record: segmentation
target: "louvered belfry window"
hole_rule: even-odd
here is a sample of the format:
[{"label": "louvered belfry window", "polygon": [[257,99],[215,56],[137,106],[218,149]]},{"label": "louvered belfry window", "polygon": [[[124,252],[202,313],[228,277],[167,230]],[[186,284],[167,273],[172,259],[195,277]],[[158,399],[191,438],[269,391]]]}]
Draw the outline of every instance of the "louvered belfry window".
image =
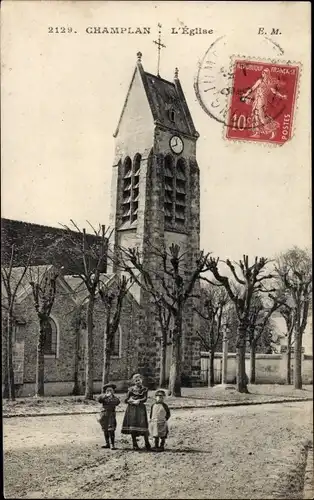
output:
[{"label": "louvered belfry window", "polygon": [[133,164],[132,175],[132,182],[131,205],[131,223],[135,223],[137,221],[139,193],[140,170],[141,159],[141,155],[140,154],[136,154],[134,158]]},{"label": "louvered belfry window", "polygon": [[174,195],[174,162],[171,156],[167,155],[165,158],[164,175],[165,190],[164,199],[165,224],[171,224],[173,220]]},{"label": "louvered belfry window", "polygon": [[186,180],[185,163],[183,159],[179,158],[176,165],[176,170],[175,187],[176,191],[175,204],[175,222],[178,226],[184,224],[185,220],[186,196]]},{"label": "louvered belfry window", "polygon": [[123,170],[123,183],[122,206],[122,225],[128,225],[135,226],[137,222],[138,212],[139,188],[140,172],[141,154],[136,154],[134,158],[132,164],[130,157],[126,157],[124,161]]},{"label": "louvered belfry window", "polygon": [[132,176],[132,162],[130,158],[126,157],[124,162],[123,169],[123,187],[122,210],[122,220],[123,224],[129,222],[131,217],[131,198]]},{"label": "louvered belfry window", "polygon": [[164,186],[165,188],[164,201],[165,223],[167,227],[171,226],[180,229],[185,223],[186,199],[186,175],[185,162],[181,157],[175,162],[172,156],[168,155],[165,157],[164,172]]}]

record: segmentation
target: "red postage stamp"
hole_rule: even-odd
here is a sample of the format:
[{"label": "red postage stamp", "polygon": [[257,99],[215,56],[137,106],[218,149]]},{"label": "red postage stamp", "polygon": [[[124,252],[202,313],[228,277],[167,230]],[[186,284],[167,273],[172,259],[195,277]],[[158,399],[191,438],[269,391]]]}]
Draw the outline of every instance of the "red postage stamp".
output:
[{"label": "red postage stamp", "polygon": [[297,65],[283,64],[268,62],[261,62],[246,60],[235,60],[233,75],[233,85],[229,107],[228,125],[226,129],[226,139],[265,142],[282,145],[293,136],[293,123],[300,67]]}]

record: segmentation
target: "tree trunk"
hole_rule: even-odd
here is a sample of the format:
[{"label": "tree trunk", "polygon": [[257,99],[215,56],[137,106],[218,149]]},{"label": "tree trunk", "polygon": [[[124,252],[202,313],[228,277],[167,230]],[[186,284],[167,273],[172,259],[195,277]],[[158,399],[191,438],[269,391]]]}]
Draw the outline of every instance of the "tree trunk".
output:
[{"label": "tree trunk", "polygon": [[39,324],[40,325],[39,334],[37,345],[36,373],[35,393],[35,397],[44,397],[44,351],[46,324],[44,319],[40,319]]},{"label": "tree trunk", "polygon": [[286,359],[287,364],[286,379],[288,385],[290,385],[292,383],[291,372],[291,353],[292,345],[291,347],[292,341],[293,327],[288,325],[288,329],[287,348],[287,361]]},{"label": "tree trunk", "polygon": [[173,342],[172,347],[172,355],[170,371],[169,382],[169,395],[177,397],[181,397],[181,338],[177,337]]},{"label": "tree trunk", "polygon": [[14,401],[15,399],[15,390],[14,375],[13,354],[13,325],[12,318],[11,315],[8,319],[8,372],[9,378],[8,382],[9,388],[9,392],[11,400]]},{"label": "tree trunk", "polygon": [[81,392],[81,390],[79,378],[79,372],[80,350],[80,340],[81,332],[80,325],[76,325],[76,329],[75,333],[76,337],[75,355],[74,362],[74,384],[72,394],[75,395],[79,395]]},{"label": "tree trunk", "polygon": [[162,340],[161,342],[160,351],[160,365],[159,382],[159,386],[161,387],[165,387],[166,383],[166,361],[167,347],[167,343]]},{"label": "tree trunk", "polygon": [[110,348],[108,348],[105,344],[104,349],[103,369],[102,378],[102,386],[109,382],[110,374],[111,354]]},{"label": "tree trunk", "polygon": [[286,362],[287,364],[286,369],[287,367],[286,376],[286,381],[289,386],[291,383],[291,345],[288,345],[287,351],[287,355]]},{"label": "tree trunk", "polygon": [[246,372],[245,371],[245,364],[246,342],[246,327],[240,326],[237,333],[238,338],[237,341],[237,347],[236,351],[237,355],[237,388],[238,392],[243,393],[248,393]]},{"label": "tree trunk", "polygon": [[182,350],[182,306],[181,303],[178,307],[177,315],[176,315],[173,333],[172,344],[172,355],[170,371],[169,380],[169,395],[177,397],[181,397],[181,378]]},{"label": "tree trunk", "polygon": [[250,384],[255,384],[256,382],[256,344],[253,339],[252,343],[251,341],[250,350]]},{"label": "tree trunk", "polygon": [[6,364],[3,366],[5,366],[4,370],[5,370],[4,376],[3,387],[3,399],[9,399],[10,394],[9,390],[8,375],[7,371],[7,361],[5,361]]},{"label": "tree trunk", "polygon": [[4,386],[3,397],[10,399],[13,401],[15,400],[15,390],[14,375],[13,352],[13,323],[12,312],[8,310],[8,313],[4,330],[5,330],[4,347],[4,376]]},{"label": "tree trunk", "polygon": [[85,377],[86,381],[85,388],[85,399],[93,399],[93,319],[94,303],[95,299],[94,296],[90,296],[89,299],[87,311],[87,330],[85,364]]},{"label": "tree trunk", "polygon": [[80,390],[80,394],[84,394],[85,392],[86,381],[85,376],[85,368],[86,362],[85,364],[86,353],[87,331],[85,328],[81,333],[82,337],[81,336],[81,341],[78,360],[78,382]]},{"label": "tree trunk", "polygon": [[297,389],[302,389],[302,336],[300,332],[301,331],[296,330],[295,332],[294,351],[294,388]]},{"label": "tree trunk", "polygon": [[215,353],[214,349],[211,349],[209,359],[209,375],[208,384],[211,388],[212,387],[215,385],[214,374],[214,363]]},{"label": "tree trunk", "polygon": [[222,378],[221,383],[223,384],[227,384],[228,376],[228,342],[227,331],[225,331],[223,335],[223,349],[222,368]]},{"label": "tree trunk", "polygon": [[3,380],[3,398],[8,399],[10,396],[9,384],[8,367],[8,335],[7,320],[4,321],[3,327],[4,339],[3,346],[2,361],[3,365],[2,366],[3,370],[2,372],[4,377]]}]

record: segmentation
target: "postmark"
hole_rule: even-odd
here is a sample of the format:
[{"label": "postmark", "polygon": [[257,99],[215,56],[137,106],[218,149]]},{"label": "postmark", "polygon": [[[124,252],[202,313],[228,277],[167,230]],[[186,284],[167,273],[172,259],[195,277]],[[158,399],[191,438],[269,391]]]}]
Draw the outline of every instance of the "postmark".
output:
[{"label": "postmark", "polygon": [[[248,42],[237,37],[231,37],[223,35],[218,38],[208,47],[199,63],[194,83],[194,88],[197,99],[202,109],[209,117],[229,127],[228,119],[229,111],[228,107],[230,98],[233,93],[233,82],[234,78],[233,67],[231,66],[232,54],[246,54]],[[256,37],[250,39],[249,45],[253,52],[258,50],[265,58],[279,60],[284,53],[284,49],[268,37]]]},{"label": "postmark", "polygon": [[235,58],[232,71],[233,76],[232,89],[228,102],[228,106],[226,134],[226,139],[248,141],[267,142],[281,145],[290,140],[293,134],[293,127],[295,107],[300,69],[299,64],[276,63],[272,61],[261,61]]}]

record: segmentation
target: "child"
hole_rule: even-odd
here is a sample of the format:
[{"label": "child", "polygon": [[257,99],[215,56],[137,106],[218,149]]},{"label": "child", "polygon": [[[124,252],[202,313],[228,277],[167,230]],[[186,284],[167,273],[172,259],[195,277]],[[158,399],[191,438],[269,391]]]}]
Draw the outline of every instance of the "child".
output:
[{"label": "child", "polygon": [[114,395],[114,391],[116,388],[115,384],[109,383],[103,386],[103,392],[100,396],[98,400],[103,406],[99,420],[98,420],[101,426],[104,433],[106,444],[101,448],[110,448],[109,437],[111,442],[111,449],[115,451],[115,441],[116,419],[116,406],[120,405],[120,400]]},{"label": "child", "polygon": [[131,434],[132,437],[133,449],[138,451],[139,447],[137,441],[137,436],[144,436],[146,450],[150,450],[151,448],[148,437],[149,434],[148,429],[148,421],[146,408],[144,403],[147,401],[147,397],[148,389],[142,385],[142,377],[138,374],[136,374],[132,377],[133,385],[128,389],[128,393],[125,402],[127,403],[127,407],[122,426],[122,434]]},{"label": "child", "polygon": [[[153,436],[155,441],[155,445],[154,449],[157,451],[164,451],[165,440],[166,440],[169,431],[167,422],[170,417],[170,411],[168,406],[164,403],[164,399],[166,395],[165,391],[161,389],[156,391],[155,396],[156,402],[152,405],[150,413],[150,420],[151,432]],[[162,440],[159,447],[159,437]]]}]

